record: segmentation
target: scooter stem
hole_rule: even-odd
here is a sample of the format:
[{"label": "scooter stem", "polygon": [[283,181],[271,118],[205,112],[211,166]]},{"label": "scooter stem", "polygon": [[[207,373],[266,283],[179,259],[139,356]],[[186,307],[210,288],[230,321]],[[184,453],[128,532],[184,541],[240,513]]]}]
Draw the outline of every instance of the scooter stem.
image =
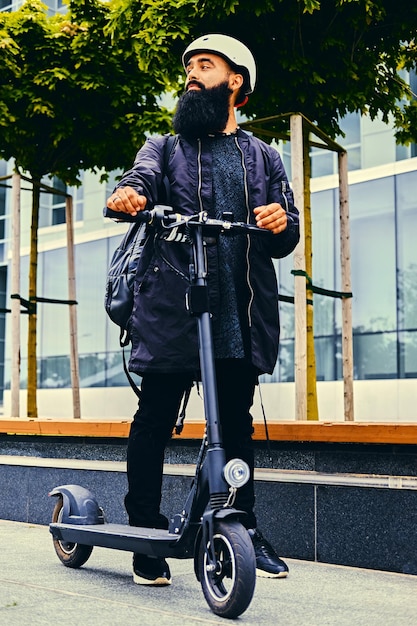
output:
[{"label": "scooter stem", "polygon": [[198,300],[199,304],[198,309],[195,313],[197,318],[198,332],[200,347],[200,364],[204,395],[204,403],[206,419],[207,439],[207,456],[209,475],[209,485],[210,495],[223,493],[228,494],[228,486],[223,477],[223,469],[226,462],[226,456],[223,448],[218,406],[216,379],[214,357],[214,351],[208,298],[207,274],[204,250],[202,226],[198,226],[193,230],[194,244],[194,279],[190,289],[196,288],[199,295]]}]

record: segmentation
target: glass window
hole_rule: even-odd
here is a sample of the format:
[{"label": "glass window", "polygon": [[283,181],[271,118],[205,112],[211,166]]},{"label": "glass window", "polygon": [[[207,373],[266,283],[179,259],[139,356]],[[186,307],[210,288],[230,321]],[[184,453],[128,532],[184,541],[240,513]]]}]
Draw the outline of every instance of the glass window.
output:
[{"label": "glass window", "polygon": [[[128,384],[123,368],[118,327],[109,320],[104,310],[104,297],[106,274],[109,259],[123,235],[78,245],[75,250],[76,264],[76,280],[77,316],[80,383],[81,387],[102,386],[118,386]],[[38,303],[39,323],[39,385],[43,388],[67,387],[71,384],[69,350],[69,312],[67,304]],[[38,293],[44,297],[64,300],[68,300],[68,283],[67,254],[64,248],[43,252],[39,257],[39,270]],[[22,276],[26,276],[25,268],[28,258],[24,257],[22,265]],[[26,341],[22,335],[23,353],[26,349]],[[22,294],[26,294],[27,288],[22,284]]]},{"label": "glass window", "polygon": [[[7,231],[8,229],[8,225],[9,215],[6,215],[6,195],[7,189],[6,185],[11,184],[10,178],[9,180],[0,181],[0,263],[7,263],[7,249],[5,243],[8,235]],[[7,175],[7,164],[4,160],[0,160],[0,177],[3,177]],[[5,186],[1,186],[2,183]]]},{"label": "glass window", "polygon": [[372,379],[397,378],[397,343],[396,332],[391,333],[376,333],[370,334],[354,335],[353,340],[354,364],[354,375],[356,379]]},{"label": "glass window", "polygon": [[271,382],[278,380],[281,382],[294,382],[295,377],[294,364],[294,340],[283,340],[280,341],[278,361],[274,372],[272,378]]},{"label": "glass window", "polygon": [[[0,186],[0,215],[5,215],[6,193],[7,189],[6,185],[10,184],[10,179],[1,181],[2,186]],[[7,162],[3,160],[0,160],[0,177],[4,177],[7,176]]]},{"label": "glass window", "polygon": [[348,170],[351,171],[361,169],[361,150],[360,146],[356,146],[358,147],[349,147],[348,150]]},{"label": "glass window", "polygon": [[401,353],[400,376],[402,378],[417,378],[417,330],[410,332],[401,332],[399,335]]},{"label": "glass window", "polygon": [[[320,287],[331,290],[335,289],[335,214],[334,189],[313,194],[311,201],[312,207],[312,230],[313,252],[313,284]],[[329,335],[334,333],[334,298],[314,293],[314,321],[315,335]]]},{"label": "glass window", "polygon": [[[62,224],[66,223],[66,197],[58,193],[46,193],[41,193],[40,202],[40,207],[39,224],[40,228]],[[83,218],[83,207],[84,193],[83,186],[75,187],[68,187],[57,177],[44,179],[45,184],[54,189],[63,193],[67,193],[73,197],[73,217],[74,221],[81,221]],[[83,172],[80,179],[83,180]]]},{"label": "glass window", "polygon": [[397,144],[396,147],[396,161],[399,161],[407,159],[414,155],[411,154],[411,147],[410,145],[406,146],[405,145]]},{"label": "glass window", "polygon": [[[117,351],[108,353],[106,363],[106,386],[111,387],[127,386],[129,384],[123,367],[122,352],[120,348]],[[139,377],[133,376],[135,381],[139,386],[140,382]]]},{"label": "glass window", "polygon": [[40,365],[38,377],[38,384],[40,388],[62,388],[71,386],[71,379],[70,360],[68,355],[63,355],[59,356],[52,356],[40,359]]},{"label": "glass window", "polygon": [[[279,295],[294,297],[294,276],[290,273],[294,268],[294,263],[293,256],[292,254],[282,259],[274,261],[277,275]],[[295,333],[294,304],[284,302],[283,300],[279,302],[280,320],[281,329],[280,330],[280,334],[281,338],[293,338]]]},{"label": "glass window", "polygon": [[[39,355],[43,357],[69,355],[69,317],[68,304],[38,303],[38,327],[41,334]],[[67,254],[65,249],[60,248],[40,254],[38,262],[40,267],[38,285],[38,294],[43,297],[64,300],[68,300],[68,285]]]},{"label": "glass window", "polygon": [[[27,255],[20,258],[20,294],[24,299],[28,299],[29,291],[28,287],[29,283],[29,258]],[[26,377],[26,371],[23,365],[23,361],[27,356],[27,324],[28,316],[25,314],[26,310],[22,305],[20,310],[24,313],[20,317],[21,330],[20,347],[22,362],[22,375]],[[11,287],[10,282],[8,284],[8,292],[11,293]],[[10,324],[10,316],[6,323]],[[7,279],[10,281],[10,272]]]},{"label": "glass window", "polygon": [[[354,113],[347,115],[339,121],[339,125],[345,136],[341,134],[336,137],[336,142],[348,151],[348,167],[350,171],[362,168],[361,167],[361,118],[359,114]],[[311,153],[312,155],[312,177],[324,176],[337,173],[337,154],[329,150],[313,148]]]},{"label": "glass window", "polygon": [[353,324],[356,332],[375,332],[396,329],[396,271],[395,242],[395,212],[394,179],[389,177],[350,186],[350,222],[352,249],[351,256],[353,303]]},{"label": "glass window", "polygon": [[345,147],[349,145],[350,146],[354,144],[359,144],[361,139],[361,119],[360,114],[356,113],[349,113],[339,120],[339,125],[344,134],[344,137],[341,133],[336,139],[336,142]]},{"label": "glass window", "polygon": [[315,344],[316,368],[317,381],[324,381],[335,380],[339,377],[337,375],[338,369],[338,362],[341,363],[340,343],[336,343],[335,337],[331,336],[329,337],[315,337]]},{"label": "glass window", "polygon": [[106,327],[107,317],[104,307],[104,299],[107,264],[107,243],[106,238],[82,244],[76,246],[76,274],[77,280],[76,295],[78,303],[78,341],[80,354],[95,353],[101,351],[106,344]]},{"label": "glass window", "polygon": [[106,386],[106,364],[107,358],[105,353],[90,353],[88,354],[81,354],[79,362],[80,374],[80,387],[99,387]]},{"label": "glass window", "polygon": [[396,194],[397,198],[397,220],[398,244],[397,248],[398,270],[398,293],[399,329],[417,329],[417,323],[417,248],[416,244],[417,222],[417,197],[415,192],[417,188],[417,171],[397,176]]},{"label": "glass window", "polygon": [[335,170],[335,155],[333,152],[326,149],[317,148],[313,148],[312,152],[311,169],[311,177],[319,177],[333,174]]},{"label": "glass window", "polygon": [[[51,220],[51,225],[63,224],[66,220],[65,210],[66,202],[65,196],[60,194],[52,194],[52,204],[51,209],[52,213]],[[67,191],[67,187],[61,180],[56,177],[54,177],[52,181],[52,187],[56,190],[62,192],[64,195]]]},{"label": "glass window", "polygon": [[[107,318],[104,308],[104,295],[107,260],[107,240],[103,239],[78,245],[75,250],[76,266],[76,280],[77,320],[80,379],[82,386],[96,386],[105,384],[107,365],[107,357],[103,350],[106,345],[106,334]],[[65,304],[39,303],[40,353],[40,386],[45,387],[62,387],[70,385],[69,338],[69,307]],[[68,275],[66,250],[62,248],[40,254],[41,270],[38,291],[42,296],[64,300],[68,300]],[[118,338],[116,326],[115,331]]]}]

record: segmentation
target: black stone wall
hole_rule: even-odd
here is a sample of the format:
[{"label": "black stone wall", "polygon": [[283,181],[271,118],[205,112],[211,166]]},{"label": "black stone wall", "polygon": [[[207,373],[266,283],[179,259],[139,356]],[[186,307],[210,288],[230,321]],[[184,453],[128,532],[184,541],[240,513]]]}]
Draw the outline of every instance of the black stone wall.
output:
[{"label": "black stone wall", "polygon": [[[413,574],[417,574],[417,489],[363,487],[276,481],[272,480],[257,480],[256,487],[258,525],[265,535],[277,548],[281,556]],[[93,492],[111,522],[126,523],[123,500],[126,489],[126,478],[123,465],[112,471],[82,468],[82,460],[112,461],[125,462],[126,440],[32,437],[1,436],[0,441],[0,518],[48,525],[55,501],[47,495],[52,488],[62,484],[80,484]],[[270,450],[263,442],[255,442],[257,467],[281,470],[302,470],[332,476],[344,473],[354,479],[358,475],[417,476],[417,446],[354,444],[271,442]],[[168,515],[181,511],[191,480],[189,476],[164,475],[162,511]],[[198,442],[174,440],[167,450],[166,462],[173,464],[193,464],[197,458]],[[79,469],[65,467],[65,459],[81,461]],[[56,459],[56,466],[44,467],[41,459]],[[25,464],[19,465],[19,457],[32,457],[33,461],[25,459]]]}]

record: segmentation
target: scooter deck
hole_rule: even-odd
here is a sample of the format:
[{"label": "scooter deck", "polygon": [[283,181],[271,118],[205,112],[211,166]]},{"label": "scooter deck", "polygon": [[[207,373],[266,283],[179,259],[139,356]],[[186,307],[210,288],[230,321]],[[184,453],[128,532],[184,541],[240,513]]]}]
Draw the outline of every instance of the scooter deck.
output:
[{"label": "scooter deck", "polygon": [[158,556],[168,556],[171,552],[175,553],[175,547],[179,541],[180,537],[165,530],[139,527],[111,523],[82,525],[59,523],[51,523],[49,529],[54,538],[63,542],[104,547]]}]

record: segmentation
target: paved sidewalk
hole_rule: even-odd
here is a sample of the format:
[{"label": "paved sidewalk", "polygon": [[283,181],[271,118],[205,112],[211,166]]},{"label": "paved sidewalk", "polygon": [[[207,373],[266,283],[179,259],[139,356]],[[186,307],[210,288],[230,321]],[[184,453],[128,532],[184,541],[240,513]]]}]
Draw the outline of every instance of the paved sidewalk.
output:
[{"label": "paved sidewalk", "polygon": [[[145,626],[196,626],[200,624],[226,624],[231,622],[214,615],[206,604],[199,584],[194,575],[192,561],[169,560],[174,581],[171,586],[160,589],[134,586],[131,575],[131,554],[102,548],[95,548],[85,567],[75,570],[67,569],[60,563],[53,550],[52,540],[47,527],[0,520],[0,623],[10,626],[40,626],[70,623],[74,626],[125,626],[130,623]],[[290,569],[290,576],[283,580],[257,579],[255,594],[250,607],[236,622],[242,625],[295,626],[342,626],[356,624],[363,626],[415,626],[417,622],[417,577],[383,572],[335,566],[287,559]]]}]

